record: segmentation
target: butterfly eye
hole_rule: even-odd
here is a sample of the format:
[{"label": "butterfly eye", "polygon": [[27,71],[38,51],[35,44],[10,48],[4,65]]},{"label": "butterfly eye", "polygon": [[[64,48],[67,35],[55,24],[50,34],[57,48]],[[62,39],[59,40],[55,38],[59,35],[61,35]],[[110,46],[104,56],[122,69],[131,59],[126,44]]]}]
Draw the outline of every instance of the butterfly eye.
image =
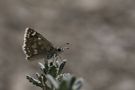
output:
[{"label": "butterfly eye", "polygon": [[57,51],[60,52],[64,50],[62,48],[58,48]]}]

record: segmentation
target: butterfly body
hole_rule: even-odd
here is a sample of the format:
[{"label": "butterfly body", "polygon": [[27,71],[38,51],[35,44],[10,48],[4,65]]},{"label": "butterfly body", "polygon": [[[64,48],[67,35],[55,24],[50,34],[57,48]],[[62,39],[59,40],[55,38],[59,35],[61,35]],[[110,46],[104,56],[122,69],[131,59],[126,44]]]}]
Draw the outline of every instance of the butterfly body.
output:
[{"label": "butterfly body", "polygon": [[24,36],[23,50],[26,56],[27,61],[28,60],[41,59],[39,58],[51,59],[54,55],[57,56],[58,54],[58,53],[62,52],[62,49],[60,48],[55,48],[52,44],[51,42],[50,42],[39,33],[34,30],[30,28],[26,28],[26,30]]}]

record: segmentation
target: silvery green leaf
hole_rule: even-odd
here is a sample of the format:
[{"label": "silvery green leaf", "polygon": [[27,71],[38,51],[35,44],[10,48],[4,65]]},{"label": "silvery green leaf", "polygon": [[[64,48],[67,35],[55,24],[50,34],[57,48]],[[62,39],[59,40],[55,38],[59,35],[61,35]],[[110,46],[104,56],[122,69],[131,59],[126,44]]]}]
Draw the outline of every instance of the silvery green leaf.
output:
[{"label": "silvery green leaf", "polygon": [[57,67],[55,66],[51,66],[48,72],[48,74],[52,75],[54,77],[58,76],[57,75]]},{"label": "silvery green leaf", "polygon": [[60,82],[59,87],[57,90],[69,90],[67,84],[68,83],[64,80]]},{"label": "silvery green leaf", "polygon": [[69,73],[64,73],[63,76],[63,80],[70,81],[72,77],[73,76]]},{"label": "silvery green leaf", "polygon": [[58,82],[50,75],[48,75],[50,74],[46,75],[47,80],[57,89],[59,86]]},{"label": "silvery green leaf", "polygon": [[40,82],[42,78],[41,77],[39,73],[36,73],[36,77],[37,77]]},{"label": "silvery green leaf", "polygon": [[69,90],[72,90],[73,88],[73,86],[76,80],[76,77],[73,76],[70,80],[69,85],[68,83]]},{"label": "silvery green leaf", "polygon": [[40,65],[41,70],[44,70],[45,68],[43,64],[39,62],[38,64]]},{"label": "silvery green leaf", "polygon": [[39,78],[40,77],[39,73],[36,73],[36,77]]},{"label": "silvery green leaf", "polygon": [[58,61],[56,61],[56,66],[59,67],[60,66],[60,62]]},{"label": "silvery green leaf", "polygon": [[67,60],[63,60],[60,64],[58,73],[59,75],[62,71],[65,65]]},{"label": "silvery green leaf", "polygon": [[28,76],[25,77],[30,81],[28,82],[34,83],[32,84],[40,87],[42,87],[42,85],[40,81],[36,79],[35,79],[32,77],[28,75]]},{"label": "silvery green leaf", "polygon": [[81,78],[79,79],[77,79],[74,84],[73,86],[73,90],[80,90],[83,84],[83,79]]}]

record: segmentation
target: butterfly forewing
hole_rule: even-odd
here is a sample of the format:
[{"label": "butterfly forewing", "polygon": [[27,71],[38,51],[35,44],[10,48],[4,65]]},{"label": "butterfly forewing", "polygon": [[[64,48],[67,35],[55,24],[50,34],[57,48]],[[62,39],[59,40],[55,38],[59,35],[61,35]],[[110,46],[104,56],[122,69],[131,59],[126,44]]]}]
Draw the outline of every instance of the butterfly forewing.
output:
[{"label": "butterfly forewing", "polygon": [[29,60],[30,60],[42,57],[46,57],[46,56],[51,49],[53,51],[54,48],[52,44],[45,38],[40,34],[32,29],[30,28],[26,28],[26,30],[24,36],[23,50],[26,55],[26,59]]}]

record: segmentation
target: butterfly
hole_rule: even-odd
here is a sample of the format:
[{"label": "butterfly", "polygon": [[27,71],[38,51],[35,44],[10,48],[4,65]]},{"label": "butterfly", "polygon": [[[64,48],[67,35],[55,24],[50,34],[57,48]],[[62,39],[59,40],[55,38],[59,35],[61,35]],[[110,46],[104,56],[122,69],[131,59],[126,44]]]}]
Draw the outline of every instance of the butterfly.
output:
[{"label": "butterfly", "polygon": [[64,48],[55,48],[52,43],[45,38],[39,33],[34,30],[35,29],[30,28],[26,28],[24,36],[23,49],[24,52],[26,56],[26,59],[31,61],[31,60],[43,58],[46,59],[50,59],[55,56],[56,56],[60,53],[64,51]]}]

